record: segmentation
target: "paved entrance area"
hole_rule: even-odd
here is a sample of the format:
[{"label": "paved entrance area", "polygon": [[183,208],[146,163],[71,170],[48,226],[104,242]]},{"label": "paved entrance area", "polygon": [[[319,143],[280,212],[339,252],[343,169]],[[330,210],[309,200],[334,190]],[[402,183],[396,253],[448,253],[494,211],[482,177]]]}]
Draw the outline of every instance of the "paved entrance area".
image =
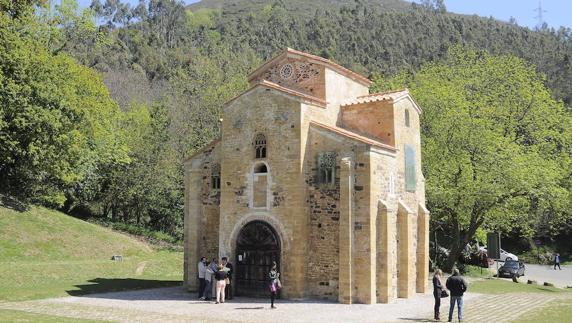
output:
[{"label": "paved entrance area", "polygon": [[[0,303],[0,309],[11,309],[43,314],[80,318],[122,322],[301,322],[388,322],[407,321],[430,322],[432,317],[433,301],[432,295],[419,295],[412,299],[398,299],[390,304],[364,305],[344,305],[330,302],[310,301],[292,301],[278,300],[276,310],[270,310],[268,300],[260,299],[236,298],[224,304],[207,303],[196,300],[196,295],[187,293],[182,287],[98,294],[79,297],[67,297],[32,301]],[[570,296],[538,294],[520,294],[486,295],[468,293],[465,297],[465,322],[509,322],[527,311],[532,310],[552,300]],[[446,318],[449,308],[448,304],[442,304],[442,318]]]},{"label": "paved entrance area", "polygon": [[529,279],[536,280],[540,285],[544,282],[551,282],[556,286],[564,288],[568,286],[572,286],[572,267],[562,265],[560,270],[554,270],[552,265],[541,265],[525,264],[526,268],[525,276],[521,279]]}]

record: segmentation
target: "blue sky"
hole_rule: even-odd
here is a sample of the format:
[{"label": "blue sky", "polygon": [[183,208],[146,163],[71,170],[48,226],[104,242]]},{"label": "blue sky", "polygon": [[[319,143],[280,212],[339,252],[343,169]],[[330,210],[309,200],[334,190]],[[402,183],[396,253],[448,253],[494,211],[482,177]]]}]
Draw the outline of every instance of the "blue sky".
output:
[{"label": "blue sky", "polygon": [[[504,21],[508,21],[512,16],[516,19],[519,25],[527,26],[532,28],[537,25],[537,21],[534,17],[538,14],[534,11],[539,5],[539,0],[444,0],[448,11],[465,14],[474,14],[487,17],[491,16]],[[561,26],[572,28],[572,0],[542,0],[542,6],[545,11],[543,14],[545,22],[551,27],[557,28]],[[88,7],[92,0],[79,0],[80,4]],[[197,0],[185,0],[186,3],[192,3],[197,2]],[[129,0],[130,3],[137,4],[139,0]],[[417,3],[421,0],[415,0]]]}]

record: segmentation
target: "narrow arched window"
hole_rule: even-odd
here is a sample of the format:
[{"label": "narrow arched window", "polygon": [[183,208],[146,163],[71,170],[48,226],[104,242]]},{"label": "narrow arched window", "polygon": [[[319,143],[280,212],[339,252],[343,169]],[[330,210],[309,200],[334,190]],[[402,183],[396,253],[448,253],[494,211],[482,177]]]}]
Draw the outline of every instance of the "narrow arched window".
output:
[{"label": "narrow arched window", "polygon": [[218,190],[220,189],[221,179],[220,165],[218,164],[216,164],[212,166],[211,171],[211,188],[214,190]]},{"label": "narrow arched window", "polygon": [[252,172],[252,182],[251,207],[258,208],[268,208],[269,193],[270,171],[267,164],[264,162],[257,162],[254,166]]},{"label": "narrow arched window", "polygon": [[323,152],[318,154],[318,167],[317,182],[320,184],[328,184],[332,185],[335,184],[336,155],[336,152]]},{"label": "narrow arched window", "polygon": [[410,127],[410,117],[409,110],[407,109],[405,109],[405,125],[406,127]]},{"label": "narrow arched window", "polygon": [[266,137],[262,134],[257,134],[255,138],[254,145],[255,143],[255,158],[259,159],[260,158],[266,158]]}]

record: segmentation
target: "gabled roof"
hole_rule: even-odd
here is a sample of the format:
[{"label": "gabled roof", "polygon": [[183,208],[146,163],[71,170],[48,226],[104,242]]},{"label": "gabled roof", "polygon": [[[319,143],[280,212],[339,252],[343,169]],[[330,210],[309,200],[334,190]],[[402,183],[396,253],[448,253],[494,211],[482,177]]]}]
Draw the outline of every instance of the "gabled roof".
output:
[{"label": "gabled roof", "polygon": [[236,100],[250,92],[259,87],[263,87],[279,91],[288,95],[293,96],[305,103],[324,108],[326,107],[326,101],[323,100],[314,96],[308,95],[298,91],[287,88],[267,80],[262,80],[252,85],[249,89],[225,103],[225,108],[231,104]]},{"label": "gabled roof", "polygon": [[403,99],[409,99],[414,107],[421,115],[422,111],[413,98],[412,98],[408,89],[398,89],[400,90],[395,90],[376,93],[360,96],[354,99],[352,99],[341,104],[342,107],[372,102],[384,101],[388,101],[390,103],[395,103]]},{"label": "gabled roof", "polygon": [[310,125],[318,127],[348,138],[376,147],[395,152],[398,150],[392,146],[373,139],[362,136],[346,129],[332,126],[324,124],[314,121],[310,121]]},{"label": "gabled roof", "polygon": [[365,86],[369,86],[373,83],[369,79],[361,75],[346,68],[327,59],[318,56],[295,50],[290,48],[286,48],[286,49],[267,61],[262,65],[254,71],[248,75],[248,80],[249,82],[259,75],[274,63],[278,61],[288,57],[293,58],[304,58],[309,60],[313,63],[325,66]]},{"label": "gabled roof", "polygon": [[221,140],[221,138],[220,137],[213,140],[208,144],[202,148],[196,151],[192,154],[184,159],[183,162],[183,163],[187,163],[189,161],[193,159],[200,154],[204,153],[207,150],[211,148],[216,146]]}]

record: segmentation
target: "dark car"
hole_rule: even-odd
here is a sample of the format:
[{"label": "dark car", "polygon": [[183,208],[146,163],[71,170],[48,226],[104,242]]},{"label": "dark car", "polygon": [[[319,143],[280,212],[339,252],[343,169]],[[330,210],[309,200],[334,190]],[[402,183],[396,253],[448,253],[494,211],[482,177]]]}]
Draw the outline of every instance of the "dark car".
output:
[{"label": "dark car", "polygon": [[514,261],[505,261],[505,262],[502,267],[499,268],[498,272],[498,276],[501,277],[512,277],[514,276],[518,278],[518,277],[526,275],[525,274],[525,266],[522,262]]}]

